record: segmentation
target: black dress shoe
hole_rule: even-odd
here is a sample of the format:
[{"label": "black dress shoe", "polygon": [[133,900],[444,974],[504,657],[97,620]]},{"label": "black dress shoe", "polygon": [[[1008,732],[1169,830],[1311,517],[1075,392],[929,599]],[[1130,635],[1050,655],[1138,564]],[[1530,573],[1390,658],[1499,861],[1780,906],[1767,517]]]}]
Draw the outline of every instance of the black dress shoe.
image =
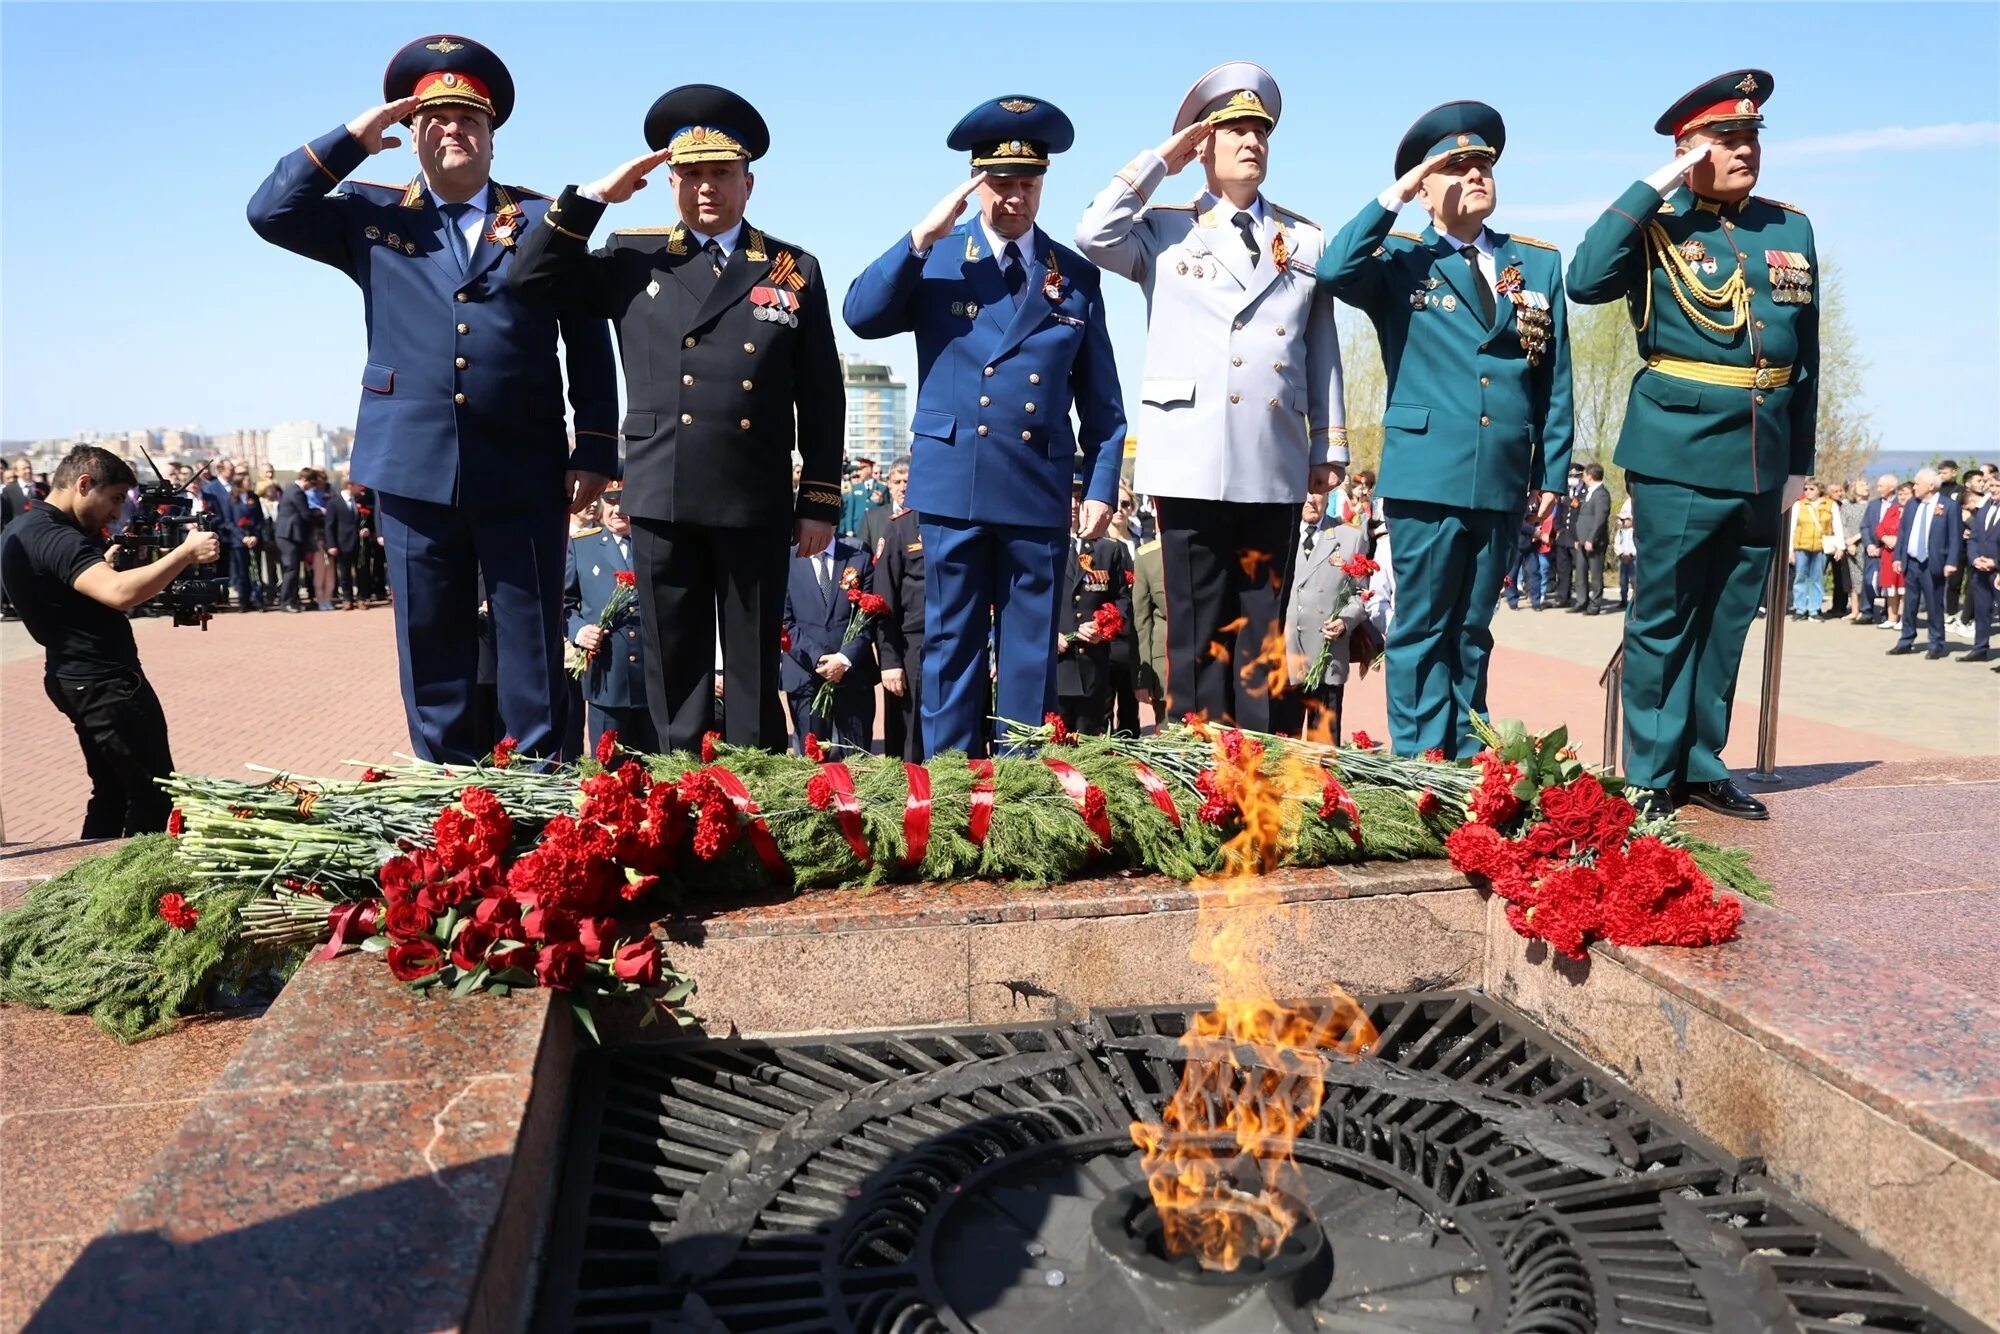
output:
[{"label": "black dress shoe", "polygon": [[1769,817],[1768,808],[1761,802],[1747,794],[1730,779],[1701,783],[1686,784],[1687,801],[1729,817],[1750,820],[1763,820]]},{"label": "black dress shoe", "polygon": [[1958,660],[1962,662],[1987,662],[1994,657],[1989,649],[1975,649],[1961,656]]},{"label": "black dress shoe", "polygon": [[1576,603],[1568,605],[1565,609],[1568,612],[1573,614],[1582,612],[1586,610],[1585,604]]},{"label": "black dress shoe", "polygon": [[1894,656],[1910,654],[1916,652],[1914,645],[1898,644],[1885,651],[1887,655]]},{"label": "black dress shoe", "polygon": [[1597,605],[1591,604],[1582,608],[1582,614],[1589,616],[1595,616],[1600,614],[1600,609]]},{"label": "black dress shoe", "polygon": [[1650,821],[1666,820],[1673,818],[1675,804],[1669,792],[1662,789],[1634,787],[1627,787],[1624,791],[1625,798],[1638,810],[1641,818]]},{"label": "black dress shoe", "polygon": [[1928,660],[1939,660],[1949,656],[1949,651],[1941,647],[1928,650],[1923,656]]}]

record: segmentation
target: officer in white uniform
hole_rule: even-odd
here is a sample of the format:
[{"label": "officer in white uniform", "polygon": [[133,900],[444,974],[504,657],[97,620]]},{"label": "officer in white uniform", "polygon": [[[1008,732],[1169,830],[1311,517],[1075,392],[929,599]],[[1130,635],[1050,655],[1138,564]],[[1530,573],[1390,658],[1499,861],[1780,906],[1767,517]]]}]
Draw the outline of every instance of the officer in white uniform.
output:
[{"label": "officer in white uniform", "polygon": [[[1338,484],[1348,458],[1334,299],[1316,288],[1313,272],[1326,240],[1317,225],[1266,200],[1261,192],[1282,100],[1272,75],[1253,63],[1233,62],[1210,71],[1187,93],[1168,141],[1135,157],[1091,203],[1078,227],[1077,247],[1098,266],[1142,284],[1150,310],[1134,490],[1157,498],[1168,616],[1167,717],[1193,712],[1260,730],[1297,731],[1303,708],[1285,680],[1282,626],[1298,508],[1308,490],[1323,493]],[[1200,158],[1208,187],[1188,203],[1150,204],[1163,180]]]}]

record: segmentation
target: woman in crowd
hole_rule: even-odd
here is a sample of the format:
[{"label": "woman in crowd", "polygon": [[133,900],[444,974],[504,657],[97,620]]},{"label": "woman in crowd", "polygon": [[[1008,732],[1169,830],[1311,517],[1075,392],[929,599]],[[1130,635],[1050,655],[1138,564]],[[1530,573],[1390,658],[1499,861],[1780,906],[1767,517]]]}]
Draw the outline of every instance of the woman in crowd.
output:
[{"label": "woman in crowd", "polygon": [[1805,481],[1801,499],[1795,503],[1789,520],[1793,577],[1791,616],[1795,621],[1823,617],[1826,596],[1825,581],[1828,556],[1843,549],[1845,545],[1837,508],[1813,478]]},{"label": "woman in crowd", "polygon": [[1629,610],[1631,596],[1635,590],[1636,538],[1633,522],[1633,504],[1629,493],[1624,499],[1617,514],[1614,550],[1618,564],[1619,606]]},{"label": "woman in crowd", "polygon": [[1895,567],[1895,548],[1904,509],[1913,496],[1913,488],[1906,482],[1897,488],[1892,503],[1885,505],[1877,525],[1875,539],[1881,550],[1876,573],[1877,589],[1885,605],[1885,619],[1879,623],[1884,628],[1901,632],[1904,580]]},{"label": "woman in crowd", "polygon": [[1857,478],[1836,489],[1835,498],[1845,541],[1843,551],[1833,560],[1835,596],[1830,612],[1858,621],[1864,581],[1864,550],[1867,539],[1862,527],[1868,502],[1868,491],[1864,479]]}]

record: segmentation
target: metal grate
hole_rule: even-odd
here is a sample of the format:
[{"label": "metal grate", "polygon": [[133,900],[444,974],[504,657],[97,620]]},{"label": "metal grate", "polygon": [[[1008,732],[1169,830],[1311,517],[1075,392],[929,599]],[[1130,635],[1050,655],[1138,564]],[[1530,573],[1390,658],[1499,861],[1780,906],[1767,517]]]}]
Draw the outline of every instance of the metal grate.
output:
[{"label": "metal grate", "polygon": [[1087,1022],[769,1042],[703,1039],[595,1052],[579,1061],[571,1140],[537,1311],[537,1330],[915,1334],[919,1331],[1333,1330],[1587,1334],[1591,1331],[1972,1331],[1981,1327],[1830,1220],[1784,1195],[1762,1173],[1648,1104],[1507,1007],[1476,993],[1431,993],[1364,1000],[1381,1036],[1368,1057],[1331,1067],[1323,1114],[1297,1147],[1302,1195],[1332,1254],[1330,1272],[1301,1296],[1174,1290],[1161,1302],[1092,1249],[1092,1222],[1141,1179],[1126,1127],[1136,1117],[1153,1119],[1178,1084],[1185,1009],[1099,1010]]}]

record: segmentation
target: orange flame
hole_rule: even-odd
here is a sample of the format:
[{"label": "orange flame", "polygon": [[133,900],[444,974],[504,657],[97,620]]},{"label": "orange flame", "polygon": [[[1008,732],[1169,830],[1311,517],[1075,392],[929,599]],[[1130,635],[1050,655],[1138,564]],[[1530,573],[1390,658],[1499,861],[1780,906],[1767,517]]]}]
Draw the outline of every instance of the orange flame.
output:
[{"label": "orange flame", "polygon": [[[1197,937],[1190,956],[1210,969],[1218,985],[1215,1009],[1195,1016],[1181,1043],[1186,1056],[1180,1084],[1158,1123],[1133,1122],[1130,1134],[1140,1150],[1169,1256],[1194,1255],[1205,1270],[1235,1270],[1250,1256],[1272,1256],[1297,1220],[1292,1204],[1303,1192],[1283,1189],[1297,1175],[1292,1144],[1320,1115],[1329,1052],[1351,1060],[1376,1039],[1374,1027],[1357,1003],[1335,987],[1327,1004],[1290,1006],[1274,1000],[1261,961],[1265,938],[1280,916],[1280,897],[1264,878],[1282,862],[1288,838],[1286,793],[1319,792],[1319,770],[1288,753],[1280,758],[1275,775],[1262,772],[1262,747],[1239,734],[1224,732],[1214,738],[1218,781],[1241,811],[1242,829],[1223,849],[1223,871],[1196,886],[1221,892],[1201,893]],[[1293,831],[1303,811],[1294,801],[1290,814]],[[1217,1147],[1234,1139],[1234,1154]]]}]

